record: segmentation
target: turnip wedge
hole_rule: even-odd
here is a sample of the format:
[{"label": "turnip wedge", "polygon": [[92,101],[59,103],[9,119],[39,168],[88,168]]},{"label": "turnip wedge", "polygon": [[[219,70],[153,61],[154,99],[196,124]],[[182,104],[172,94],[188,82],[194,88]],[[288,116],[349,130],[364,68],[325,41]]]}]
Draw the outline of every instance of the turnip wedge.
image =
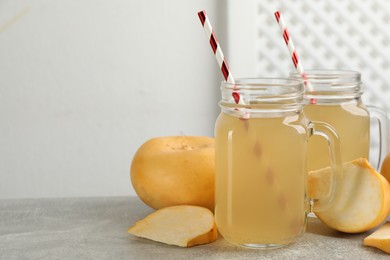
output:
[{"label": "turnip wedge", "polygon": [[[335,190],[334,197],[330,206],[324,210],[316,212],[314,206],[314,212],[319,219],[328,226],[336,230],[349,233],[355,233],[367,231],[383,223],[390,211],[390,187],[388,181],[373,168],[365,158],[360,158],[343,164],[343,174],[338,183]],[[321,199],[329,191],[330,177],[330,167],[317,170],[309,173],[309,185],[308,193],[309,197]]]},{"label": "turnip wedge", "polygon": [[181,205],[179,206],[173,206],[160,209],[152,213],[145,218],[139,221],[133,226],[128,229],[128,232],[136,236],[167,244],[183,247],[187,247],[214,242],[217,238],[217,230],[214,219],[213,213],[208,209],[203,207],[186,205]]}]

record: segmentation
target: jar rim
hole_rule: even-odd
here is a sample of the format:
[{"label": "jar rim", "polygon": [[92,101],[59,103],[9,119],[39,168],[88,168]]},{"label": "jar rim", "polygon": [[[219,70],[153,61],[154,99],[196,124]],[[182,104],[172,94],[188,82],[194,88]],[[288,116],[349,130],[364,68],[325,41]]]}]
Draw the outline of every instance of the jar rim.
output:
[{"label": "jar rim", "polygon": [[363,93],[363,90],[361,78],[361,73],[357,71],[351,70],[325,69],[309,69],[311,70],[306,70],[303,76],[296,72],[290,72],[290,77],[304,81],[306,85],[310,84],[312,88],[305,90],[305,98],[328,99],[344,99],[360,97]]},{"label": "jar rim", "polygon": [[[303,81],[299,79],[290,78],[276,77],[253,77],[249,78],[237,78],[234,83],[223,81],[221,83],[221,88],[224,87],[227,89],[236,90],[249,90],[247,91],[253,90],[253,91],[261,89],[268,88],[283,87],[285,88],[285,91],[292,93],[292,92],[296,93],[297,92],[303,94],[304,88]],[[283,90],[282,88],[279,90]]]},{"label": "jar rim", "polygon": [[[237,109],[247,109],[251,111],[251,113],[272,113],[276,114],[288,111],[293,112],[300,111],[302,108],[304,91],[304,85],[302,80],[287,78],[265,77],[257,77],[255,78],[237,78],[234,84],[222,80],[221,87],[221,92],[222,96],[219,104],[224,111],[229,111],[233,113]],[[237,93],[239,97],[237,102]]]},{"label": "jar rim", "polygon": [[[305,70],[304,75],[304,77],[308,79],[321,80],[330,80],[338,78],[345,79],[350,79],[350,81],[355,81],[360,82],[361,80],[361,73],[357,71],[352,70],[332,69],[308,69],[310,70]],[[293,76],[293,78],[302,78],[302,76],[300,73],[293,71],[294,72],[290,72],[290,76]]]}]

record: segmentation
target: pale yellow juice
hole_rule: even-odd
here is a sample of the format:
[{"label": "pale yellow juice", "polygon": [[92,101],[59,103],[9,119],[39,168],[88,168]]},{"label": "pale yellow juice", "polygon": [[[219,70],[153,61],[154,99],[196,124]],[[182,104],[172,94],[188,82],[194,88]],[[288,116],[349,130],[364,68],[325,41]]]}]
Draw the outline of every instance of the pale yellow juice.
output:
[{"label": "pale yellow juice", "polygon": [[[316,121],[322,121],[333,126],[340,138],[340,144],[342,161],[347,162],[363,156],[369,160],[370,132],[370,120],[368,111],[362,103],[353,101],[339,104],[312,104],[304,106],[304,113],[309,120]],[[314,136],[310,139],[308,153],[308,170],[314,170],[328,166],[330,165],[328,146],[325,139],[317,136]]]},{"label": "pale yellow juice", "polygon": [[306,220],[307,199],[306,194],[306,176],[307,172],[306,155],[307,141],[308,137],[305,119],[302,113],[279,117],[269,117],[241,119],[233,115],[221,113],[216,124],[216,203],[215,214],[217,226],[219,231],[225,239],[233,243],[243,245],[274,244],[286,244],[291,242],[304,231]]}]

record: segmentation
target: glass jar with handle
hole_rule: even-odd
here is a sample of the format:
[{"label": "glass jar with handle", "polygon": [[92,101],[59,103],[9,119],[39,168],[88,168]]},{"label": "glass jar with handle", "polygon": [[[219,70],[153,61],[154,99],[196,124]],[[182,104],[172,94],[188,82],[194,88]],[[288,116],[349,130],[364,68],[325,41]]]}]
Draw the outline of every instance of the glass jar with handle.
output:
[{"label": "glass jar with handle", "polygon": [[[307,178],[308,170],[307,166],[308,144],[313,137],[321,137],[326,140],[325,149],[330,151],[328,158],[333,171],[333,181],[328,196],[322,199],[320,204],[324,209],[332,203],[333,192],[337,185],[337,180],[341,175],[341,163],[338,137],[333,128],[326,123],[309,121],[303,112],[303,102],[304,86],[301,80],[277,78],[257,78],[253,79],[240,79],[233,83],[222,82],[221,86],[222,98],[220,102],[221,112],[216,122],[215,130],[216,146],[216,191],[215,216],[218,229],[222,236],[230,242],[238,245],[255,248],[281,247],[294,241],[305,229],[307,214],[310,210],[311,201],[307,194]],[[237,103],[232,96],[239,93],[242,102]]]},{"label": "glass jar with handle", "polygon": [[[306,83],[311,85],[311,90],[306,90],[304,97],[304,112],[309,120],[316,120],[328,123],[334,127],[339,135],[340,139],[341,153],[342,161],[347,162],[362,157],[370,159],[370,119],[378,122],[379,129],[378,133],[379,139],[379,145],[378,158],[374,158],[372,163],[379,170],[384,157],[387,153],[387,138],[388,125],[386,113],[382,109],[372,106],[366,106],[363,102],[361,97],[363,93],[361,77],[361,73],[355,71],[339,70],[307,70],[304,75]],[[328,153],[325,141],[321,138],[313,136],[313,140],[309,143],[308,162],[309,171],[329,166],[329,161],[326,155]],[[290,77],[296,79],[301,79],[301,75],[297,73],[291,73]]]}]

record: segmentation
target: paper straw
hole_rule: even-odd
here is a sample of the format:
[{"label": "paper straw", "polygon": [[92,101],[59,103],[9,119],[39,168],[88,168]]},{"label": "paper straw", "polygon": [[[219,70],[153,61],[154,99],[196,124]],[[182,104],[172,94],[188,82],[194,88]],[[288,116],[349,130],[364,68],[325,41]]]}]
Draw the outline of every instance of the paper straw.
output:
[{"label": "paper straw", "polygon": [[[290,36],[284,20],[282,15],[280,11],[276,11],[274,14],[278,23],[284,39],[289,51],[292,58],[293,63],[297,71],[302,77],[304,81],[305,86],[307,87],[309,91],[313,91],[313,88],[311,84],[307,81],[307,77],[305,73],[303,68],[302,63],[298,57],[294,44]],[[316,101],[315,99],[311,99],[310,102],[314,104]]]},{"label": "paper straw", "polygon": [[[198,15],[203,27],[207,37],[209,40],[211,47],[216,59],[220,69],[226,82],[233,84],[235,83],[233,76],[229,68],[221,48],[215,35],[214,31],[208,18],[204,9],[203,11],[198,12]],[[240,95],[237,91],[233,91],[232,95],[236,104],[240,104],[245,105],[245,104]],[[234,89],[235,88],[237,87],[234,85]]]}]

